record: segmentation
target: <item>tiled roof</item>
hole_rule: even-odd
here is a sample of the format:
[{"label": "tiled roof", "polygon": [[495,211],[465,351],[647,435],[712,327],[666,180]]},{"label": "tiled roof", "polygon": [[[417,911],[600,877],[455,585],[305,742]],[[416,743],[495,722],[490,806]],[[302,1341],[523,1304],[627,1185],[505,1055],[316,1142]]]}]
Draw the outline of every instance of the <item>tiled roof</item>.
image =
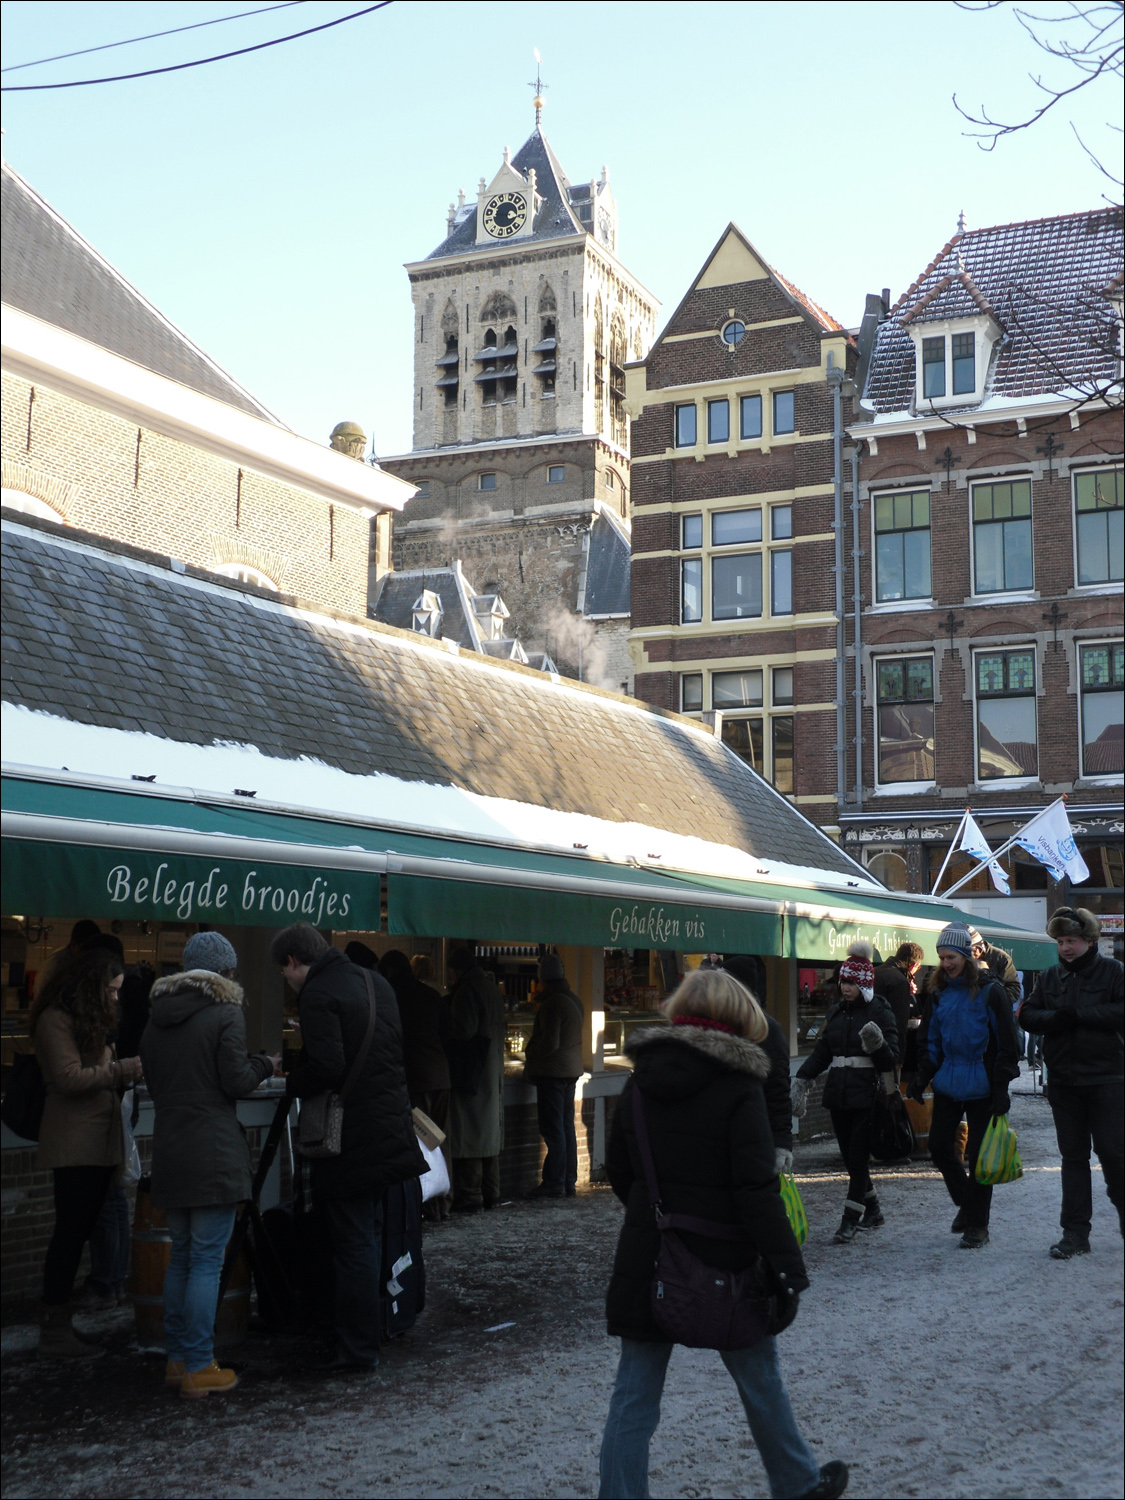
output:
[{"label": "tiled roof", "polygon": [[985,385],[985,397],[1032,397],[1114,378],[1114,341],[1108,293],[1120,271],[1123,246],[1121,208],[1111,208],[967,231],[952,238],[897,302],[879,328],[867,378],[864,403],[880,414],[911,411],[914,400],[915,349],[906,327],[909,320],[927,321],[989,313],[1004,331]]},{"label": "tiled roof", "polygon": [[75,335],[151,371],[278,426],[284,425],[197,347],[161,313],[4,162],[2,204],[2,300],[6,304]]},{"label": "tiled roof", "polygon": [[[506,242],[509,248],[517,248],[531,242],[585,234],[585,229],[569,205],[570,183],[549,144],[538,127],[512,160],[512,166],[525,177],[532,168],[536,173],[536,189],[542,200],[531,234],[513,242]],[[495,251],[498,245],[477,246],[477,212],[474,204],[448,236],[426,259],[434,259],[478,250]]]},{"label": "tiled roof", "polygon": [[630,542],[624,530],[624,523],[615,523],[604,511],[600,510],[591,527],[586,562],[586,574],[583,613],[588,616],[626,615],[630,614]]},{"label": "tiled roof", "polygon": [[851,860],[716,739],[694,725],[609,694],[472,653],[451,654],[443,645],[372,623],[336,620],[168,568],[108,544],[58,536],[44,526],[5,523],[3,553],[3,700],[86,725],[151,734],[190,745],[245,744],[282,761],[309,757],[361,777],[376,773],[623,823],[637,823],[852,877],[861,873]]},{"label": "tiled roof", "polygon": [[466,590],[452,568],[439,568],[386,572],[378,581],[375,597],[370,610],[373,618],[383,624],[406,630],[413,630],[413,606],[425,589],[438,596],[442,610],[441,638],[453,641],[467,650],[477,650],[479,636],[470,623],[467,612],[468,599]]},{"label": "tiled roof", "polygon": [[768,270],[789,294],[796,301],[819,322],[826,331],[846,331],[841,323],[811,299],[772,266],[767,266]]}]

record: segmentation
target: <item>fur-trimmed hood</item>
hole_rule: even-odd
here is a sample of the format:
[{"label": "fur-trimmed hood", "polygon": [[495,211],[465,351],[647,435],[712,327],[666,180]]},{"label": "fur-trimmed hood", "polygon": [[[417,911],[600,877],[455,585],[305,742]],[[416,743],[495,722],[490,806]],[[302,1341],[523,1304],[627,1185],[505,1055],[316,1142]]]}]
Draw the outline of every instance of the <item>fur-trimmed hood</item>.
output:
[{"label": "fur-trimmed hood", "polygon": [[716,1067],[747,1074],[763,1082],[770,1070],[770,1061],[762,1047],[750,1040],[720,1031],[684,1025],[646,1027],[633,1032],[625,1044],[625,1052],[633,1060],[638,1086],[668,1097],[696,1092],[714,1077]]},{"label": "fur-trimmed hood", "polygon": [[158,1026],[172,1026],[180,1024],[190,1016],[210,1005],[243,1006],[243,988],[233,980],[208,970],[190,970],[156,980],[151,992],[151,1022]]}]

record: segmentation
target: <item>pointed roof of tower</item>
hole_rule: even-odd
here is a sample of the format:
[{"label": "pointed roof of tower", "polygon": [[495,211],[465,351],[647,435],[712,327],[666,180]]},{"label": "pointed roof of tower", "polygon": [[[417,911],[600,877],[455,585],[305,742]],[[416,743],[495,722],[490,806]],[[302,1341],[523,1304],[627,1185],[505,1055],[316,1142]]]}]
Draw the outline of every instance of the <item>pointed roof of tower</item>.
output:
[{"label": "pointed roof of tower", "polygon": [[[512,159],[511,165],[526,178],[532,169],[536,174],[536,190],[541,199],[532,233],[521,237],[518,242],[519,248],[535,242],[585,234],[586,230],[570,205],[570,182],[540,128],[536,127],[532,134]],[[425,258],[430,260],[480,250],[495,254],[498,245],[479,246],[476,239],[477,219],[474,205],[463,213],[446,239]]]}]

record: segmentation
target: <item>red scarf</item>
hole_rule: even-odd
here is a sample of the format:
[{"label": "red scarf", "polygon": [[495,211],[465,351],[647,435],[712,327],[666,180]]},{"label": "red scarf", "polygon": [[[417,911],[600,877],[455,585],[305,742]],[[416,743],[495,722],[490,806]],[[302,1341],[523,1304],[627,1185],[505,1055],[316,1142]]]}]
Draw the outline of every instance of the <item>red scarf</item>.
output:
[{"label": "red scarf", "polygon": [[717,1031],[732,1035],[737,1034],[731,1026],[712,1019],[685,1015],[680,1015],[673,1018],[672,1026],[692,1026],[700,1029]]}]

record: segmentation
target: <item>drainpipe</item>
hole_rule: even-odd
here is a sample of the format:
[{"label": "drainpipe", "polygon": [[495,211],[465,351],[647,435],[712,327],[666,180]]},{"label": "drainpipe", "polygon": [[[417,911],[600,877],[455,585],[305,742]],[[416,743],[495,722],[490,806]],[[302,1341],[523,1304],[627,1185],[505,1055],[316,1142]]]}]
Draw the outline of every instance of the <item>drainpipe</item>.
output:
[{"label": "drainpipe", "polygon": [[855,776],[854,797],[855,811],[861,811],[864,802],[863,743],[862,616],[860,524],[860,510],[858,474],[862,443],[853,443],[848,451],[851,473],[852,548],[853,556],[853,644],[855,739]]},{"label": "drainpipe", "polygon": [[846,803],[846,708],[843,532],[842,413],[842,387],[846,372],[835,366],[834,355],[829,351],[826,378],[832,391],[833,407],[833,471],[835,566],[836,668],[836,772],[838,812],[843,813]]}]

